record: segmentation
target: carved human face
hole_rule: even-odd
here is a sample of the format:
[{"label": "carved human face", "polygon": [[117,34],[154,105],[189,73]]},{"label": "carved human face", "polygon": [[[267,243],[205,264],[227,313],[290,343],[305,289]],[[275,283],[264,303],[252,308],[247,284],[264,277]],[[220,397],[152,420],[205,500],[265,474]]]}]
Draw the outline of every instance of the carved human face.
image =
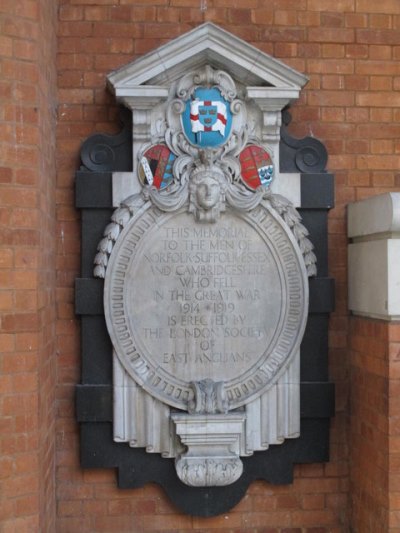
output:
[{"label": "carved human face", "polygon": [[199,206],[203,209],[208,210],[214,207],[218,203],[220,196],[220,185],[212,176],[207,176],[198,183],[196,189],[196,199]]}]

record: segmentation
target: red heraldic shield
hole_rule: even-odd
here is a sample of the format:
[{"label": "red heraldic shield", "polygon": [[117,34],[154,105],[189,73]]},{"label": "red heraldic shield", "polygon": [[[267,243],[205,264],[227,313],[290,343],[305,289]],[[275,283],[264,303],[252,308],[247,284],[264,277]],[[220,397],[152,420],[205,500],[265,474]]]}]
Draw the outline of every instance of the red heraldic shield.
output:
[{"label": "red heraldic shield", "polygon": [[261,186],[269,186],[272,181],[274,170],[273,164],[270,155],[263,147],[256,145],[248,145],[240,154],[239,158],[242,172],[241,174],[243,182],[251,189],[254,190]]},{"label": "red heraldic shield", "polygon": [[140,160],[138,172],[140,181],[144,184],[148,184],[160,189],[167,187],[173,180],[172,168],[173,162],[176,157],[169,149],[166,145],[158,144],[147,149]]}]

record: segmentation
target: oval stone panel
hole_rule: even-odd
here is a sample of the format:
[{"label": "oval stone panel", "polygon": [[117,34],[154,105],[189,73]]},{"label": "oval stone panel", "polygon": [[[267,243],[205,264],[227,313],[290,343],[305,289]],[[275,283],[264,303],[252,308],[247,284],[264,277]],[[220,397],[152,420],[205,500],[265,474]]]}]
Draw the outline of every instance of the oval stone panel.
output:
[{"label": "oval stone panel", "polygon": [[151,395],[174,407],[185,409],[192,394],[191,382],[207,379],[224,382],[230,409],[240,406],[254,399],[269,388],[286,368],[299,346],[304,330],[308,305],[308,283],[302,258],[295,241],[278,216],[262,205],[248,213],[239,214],[227,208],[217,223],[196,223],[192,215],[183,210],[173,214],[166,214],[153,207],[146,208],[125,228],[112,253],[105,278],[104,301],[107,326],[116,352],[127,372]]}]

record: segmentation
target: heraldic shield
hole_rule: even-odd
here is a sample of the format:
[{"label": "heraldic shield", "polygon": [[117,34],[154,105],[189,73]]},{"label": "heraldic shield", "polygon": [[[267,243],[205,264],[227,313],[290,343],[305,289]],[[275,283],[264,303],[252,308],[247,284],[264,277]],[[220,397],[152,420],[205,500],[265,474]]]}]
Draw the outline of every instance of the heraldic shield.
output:
[{"label": "heraldic shield", "polygon": [[191,99],[186,102],[185,110],[182,115],[182,124],[184,132],[188,140],[194,145],[205,148],[210,147],[216,147],[226,142],[230,136],[232,125],[232,115],[229,102],[223,97],[219,89],[201,87],[196,89]]}]

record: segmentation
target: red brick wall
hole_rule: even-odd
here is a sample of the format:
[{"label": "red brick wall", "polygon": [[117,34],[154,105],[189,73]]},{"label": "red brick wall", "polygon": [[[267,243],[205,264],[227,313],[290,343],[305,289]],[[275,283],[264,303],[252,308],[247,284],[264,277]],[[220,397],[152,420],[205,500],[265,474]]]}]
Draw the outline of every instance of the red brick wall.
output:
[{"label": "red brick wall", "polygon": [[388,330],[388,339],[389,343],[388,354],[389,367],[388,378],[388,394],[389,402],[387,414],[389,419],[388,435],[389,433],[388,446],[388,512],[389,532],[396,533],[400,527],[400,324],[390,324]]},{"label": "red brick wall", "polygon": [[389,503],[388,499],[389,435],[389,422],[388,415],[389,397],[388,324],[384,322],[354,317],[351,321],[350,339],[351,349],[351,416],[350,420],[351,430],[350,449],[351,471],[351,492],[353,523],[357,525],[357,531],[363,532],[388,531],[389,523],[388,517]]},{"label": "red brick wall", "polygon": [[[345,207],[348,202],[390,190],[399,190],[400,144],[399,108],[400,66],[400,3],[395,0],[270,0],[159,0],[154,2],[122,0],[64,0],[60,6],[58,73],[59,79],[58,176],[59,222],[64,230],[62,270],[59,274],[59,307],[58,344],[60,348],[59,382],[58,491],[58,528],[59,532],[82,531],[203,531],[291,533],[346,532],[352,520],[353,531],[360,533],[384,531],[390,517],[384,475],[385,467],[395,464],[395,437],[389,437],[390,427],[385,415],[384,393],[368,413],[361,400],[370,388],[385,387],[373,363],[367,375],[360,374],[353,351],[350,367],[348,344],[357,332],[353,329],[350,337],[347,301]],[[77,216],[71,207],[73,182],[80,142],[92,132],[115,130],[115,112],[112,99],[105,90],[105,74],[209,19],[310,76],[310,81],[294,110],[292,131],[300,135],[313,135],[325,142],[330,155],[328,167],[336,176],[336,207],[331,213],[329,226],[331,255],[330,269],[337,282],[337,305],[331,321],[330,347],[331,375],[337,386],[337,413],[332,425],[330,464],[296,467],[294,485],[273,487],[261,482],[252,485],[244,500],[230,513],[210,520],[182,516],[169,502],[157,485],[129,491],[117,490],[113,471],[81,471],[78,462],[79,441],[72,409],[73,388],[79,374],[78,332],[72,309],[72,281],[78,270],[79,257]],[[389,350],[385,324],[372,325],[382,337],[376,344],[375,360],[384,362]],[[361,435],[367,426],[375,432],[377,441],[388,445],[378,450]],[[351,420],[349,416],[349,369],[356,381]],[[367,417],[374,412],[381,422],[377,428]],[[352,470],[351,498],[349,502],[349,466]],[[357,359],[369,359],[367,346]],[[365,458],[359,451],[367,450],[370,456]],[[368,419],[360,422],[357,414]]]},{"label": "red brick wall", "polygon": [[56,36],[56,4],[50,0],[32,0],[28,1],[2,0],[0,7],[0,287],[0,504],[0,528],[2,532],[55,532],[55,329],[56,325],[55,302],[56,277],[55,268],[55,139],[56,81],[55,58]]},{"label": "red brick wall", "polygon": [[355,531],[370,533],[378,531],[398,532],[400,527],[400,399],[400,325],[362,318],[352,318],[350,332],[351,382],[350,447],[351,480],[350,491],[352,503],[352,521]]},{"label": "red brick wall", "polygon": [[[396,530],[399,513],[398,359],[399,326],[355,319],[350,322],[347,312],[345,205],[349,202],[386,191],[400,190],[400,98],[400,1],[394,0],[158,0],[0,0],[0,281],[0,490],[0,523],[4,531],[85,532],[207,531],[259,533],[344,533],[351,526],[356,533]],[[311,77],[293,113],[292,133],[314,135],[325,143],[330,155],[328,169],[336,174],[336,208],[330,213],[330,271],[337,281],[337,305],[331,321],[330,346],[331,376],[337,387],[337,411],[331,434],[331,461],[326,465],[296,466],[293,486],[273,487],[261,482],[253,484],[245,498],[232,512],[213,519],[190,518],[179,513],[156,485],[130,491],[117,490],[113,471],[82,471],[79,466],[79,439],[74,414],[74,384],[79,381],[79,324],[73,312],[73,281],[79,272],[79,216],[73,206],[73,186],[81,142],[94,131],[116,131],[115,104],[105,88],[105,74],[209,19]],[[55,12],[58,3],[57,84],[54,78]],[[54,109],[57,102],[57,152],[54,148]],[[56,524],[53,470],[56,459],[57,507]],[[57,400],[53,402],[56,362],[57,366]],[[57,177],[53,168],[56,155]]]}]

